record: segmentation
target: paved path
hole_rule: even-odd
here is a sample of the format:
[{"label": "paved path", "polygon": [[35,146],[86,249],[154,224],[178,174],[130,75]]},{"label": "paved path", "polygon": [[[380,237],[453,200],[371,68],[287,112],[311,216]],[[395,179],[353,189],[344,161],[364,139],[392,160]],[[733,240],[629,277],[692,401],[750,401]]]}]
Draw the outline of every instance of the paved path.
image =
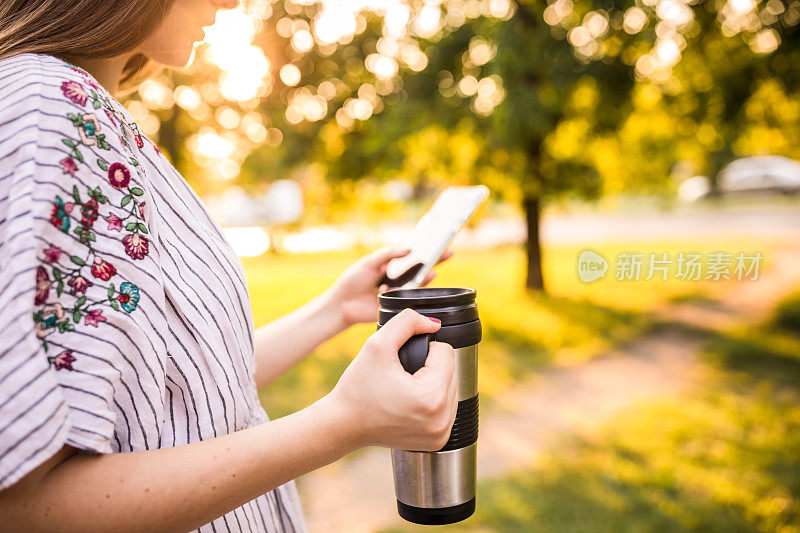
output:
[{"label": "paved path", "polygon": [[[776,251],[769,268],[758,281],[726,285],[713,300],[673,305],[657,313],[656,319],[665,325],[618,350],[600,356],[581,366],[545,371],[532,382],[520,384],[503,394],[491,411],[482,411],[478,456],[479,478],[500,476],[530,463],[564,434],[591,432],[614,414],[640,401],[676,394],[699,378],[698,352],[701,342],[700,337],[687,334],[685,326],[722,331],[740,322],[760,318],[785,294],[800,285],[800,247]],[[381,447],[360,451],[356,456],[308,474],[298,481],[310,532],[370,532],[397,523],[389,452]]]}]

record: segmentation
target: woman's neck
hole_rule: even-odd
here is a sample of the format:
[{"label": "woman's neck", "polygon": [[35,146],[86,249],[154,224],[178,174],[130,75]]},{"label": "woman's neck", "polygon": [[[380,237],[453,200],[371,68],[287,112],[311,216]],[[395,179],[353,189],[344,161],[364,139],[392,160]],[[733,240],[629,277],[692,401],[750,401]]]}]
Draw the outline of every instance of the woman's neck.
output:
[{"label": "woman's neck", "polygon": [[90,73],[107,91],[113,95],[117,93],[119,81],[124,67],[131,56],[127,54],[106,59],[79,59],[71,60],[70,62]]}]

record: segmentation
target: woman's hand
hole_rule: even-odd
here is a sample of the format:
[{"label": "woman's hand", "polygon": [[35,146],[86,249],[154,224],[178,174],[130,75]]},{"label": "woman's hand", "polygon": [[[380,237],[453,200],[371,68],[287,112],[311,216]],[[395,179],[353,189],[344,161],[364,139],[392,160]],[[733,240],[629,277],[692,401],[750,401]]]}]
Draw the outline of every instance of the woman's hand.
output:
[{"label": "woman's hand", "polygon": [[[340,310],[346,326],[364,322],[376,322],[378,318],[377,294],[389,289],[388,285],[384,284],[376,288],[378,282],[385,274],[388,263],[393,259],[407,255],[410,250],[390,247],[384,247],[363,257],[351,266],[340,276],[329,290],[329,295],[333,302]],[[436,274],[432,269],[423,281],[421,286],[426,286],[435,278]],[[452,252],[446,250],[437,262],[437,264],[452,256]]]},{"label": "woman's hand", "polygon": [[406,309],[393,317],[366,341],[362,349],[346,369],[336,386],[322,401],[332,407],[351,429],[354,446],[380,445],[392,448],[431,451],[439,450],[447,441],[455,418],[457,406],[457,386],[454,368],[454,351],[450,344],[431,342],[425,366],[412,375],[404,370],[398,358],[398,350],[412,335],[437,332],[441,324],[410,309]]}]

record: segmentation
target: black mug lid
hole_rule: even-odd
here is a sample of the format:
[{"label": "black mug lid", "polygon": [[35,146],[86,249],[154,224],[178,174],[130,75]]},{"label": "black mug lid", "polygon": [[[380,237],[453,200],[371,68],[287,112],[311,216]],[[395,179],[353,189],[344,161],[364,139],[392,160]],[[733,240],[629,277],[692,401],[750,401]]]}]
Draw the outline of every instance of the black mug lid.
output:
[{"label": "black mug lid", "polygon": [[379,304],[379,324],[384,324],[393,316],[406,308],[411,308],[424,315],[436,318],[442,321],[442,326],[455,325],[478,320],[478,315],[476,303],[476,290],[469,288],[426,288],[396,289],[383,292],[378,296]]}]

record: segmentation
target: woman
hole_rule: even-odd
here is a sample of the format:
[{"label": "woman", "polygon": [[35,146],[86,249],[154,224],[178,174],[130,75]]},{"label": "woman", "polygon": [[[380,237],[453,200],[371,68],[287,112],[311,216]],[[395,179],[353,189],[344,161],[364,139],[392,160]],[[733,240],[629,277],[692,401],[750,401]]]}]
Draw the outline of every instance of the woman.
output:
[{"label": "woman", "polygon": [[408,310],[370,337],[329,394],[303,410],[270,422],[258,401],[257,390],[294,365],[320,343],[355,323],[377,320],[375,286],[389,260],[407,252],[380,249],[349,268],[328,291],[300,309],[254,332],[242,265],[192,190],[112,96],[120,83],[130,86],[154,64],[180,67],[188,62],[194,45],[219,8],[235,7],[232,1],[4,0],[0,6],[0,327],[0,530],[158,531],[302,531],[304,524],[293,479],[367,444],[434,451],[446,442],[456,410],[452,347],[432,343],[427,366],[411,376],[400,367],[396,351],[411,335],[438,330],[438,323]]}]

